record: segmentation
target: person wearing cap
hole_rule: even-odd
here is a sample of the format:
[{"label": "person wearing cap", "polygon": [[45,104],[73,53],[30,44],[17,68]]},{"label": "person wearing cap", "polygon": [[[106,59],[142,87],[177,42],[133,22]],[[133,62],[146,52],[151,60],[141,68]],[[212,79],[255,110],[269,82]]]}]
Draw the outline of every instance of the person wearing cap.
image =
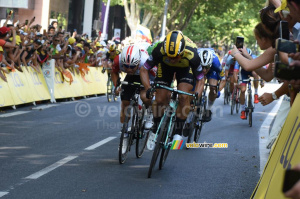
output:
[{"label": "person wearing cap", "polygon": [[[7,50],[12,50],[16,48],[16,29],[13,27],[9,28],[5,27],[1,27],[0,30],[0,46],[3,48],[7,48]],[[8,37],[11,35],[11,29],[12,31],[12,42],[7,42],[6,39]],[[11,65],[8,66],[12,69],[13,72],[15,69],[13,60],[11,60]]]},{"label": "person wearing cap", "polygon": [[[152,53],[140,71],[141,80],[147,93],[147,98],[151,98],[152,89],[149,82],[148,71],[152,69],[154,66],[158,66],[157,75],[155,81],[165,86],[170,87],[175,73],[175,75],[177,82],[177,89],[186,92],[190,92],[193,88],[195,77],[196,83],[195,90],[201,97],[204,85],[204,77],[203,70],[200,64],[200,58],[197,52],[196,46],[189,38],[185,37],[181,31],[172,31],[166,35],[163,43],[158,43],[156,47],[153,49]],[[186,138],[182,137],[182,132],[185,121],[190,109],[190,103],[189,96],[185,95],[179,95],[179,104],[177,110],[175,125],[175,134],[172,140],[181,140]],[[152,128],[152,132],[155,133],[163,115],[163,107],[168,105],[169,101],[170,92],[163,89],[156,89],[155,101],[157,105],[152,107],[154,119],[154,124]]]},{"label": "person wearing cap", "polygon": [[68,39],[69,45],[73,46],[71,47],[74,48],[74,47],[76,43],[76,42],[75,38],[71,37]]},{"label": "person wearing cap", "polygon": [[0,76],[6,83],[7,81],[7,79],[4,73],[9,74],[9,72],[3,68],[3,67],[7,66],[6,67],[8,66],[10,68],[14,68],[14,64],[13,61],[10,65],[5,58],[4,53],[4,51],[2,47],[0,45]]},{"label": "person wearing cap", "polygon": [[88,53],[88,64],[89,62],[90,66],[92,66],[96,67],[97,65],[97,63],[96,65],[97,61],[95,57],[95,55],[92,49],[90,49]]}]

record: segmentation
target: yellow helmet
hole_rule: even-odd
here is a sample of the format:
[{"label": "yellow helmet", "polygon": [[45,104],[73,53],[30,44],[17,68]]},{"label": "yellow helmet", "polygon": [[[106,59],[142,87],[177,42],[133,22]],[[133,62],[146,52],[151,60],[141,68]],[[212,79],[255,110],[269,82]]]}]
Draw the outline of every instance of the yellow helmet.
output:
[{"label": "yellow helmet", "polygon": [[115,51],[117,48],[116,44],[111,44],[109,48],[110,53],[111,51]]},{"label": "yellow helmet", "polygon": [[181,31],[170,31],[172,32],[168,33],[164,41],[163,47],[165,52],[168,57],[175,57],[179,55],[182,55],[184,51],[185,47],[185,40],[183,35]]}]

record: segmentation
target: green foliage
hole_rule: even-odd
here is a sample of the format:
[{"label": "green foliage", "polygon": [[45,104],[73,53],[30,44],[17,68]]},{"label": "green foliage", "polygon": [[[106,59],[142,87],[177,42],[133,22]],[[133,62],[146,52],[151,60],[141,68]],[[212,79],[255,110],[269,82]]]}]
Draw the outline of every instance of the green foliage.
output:
[{"label": "green foliage", "polygon": [[259,17],[258,12],[263,6],[262,2],[257,0],[247,1],[236,1],[214,0],[210,0],[208,1],[202,0],[195,12],[192,18],[187,27],[183,32],[194,41],[198,41],[216,43],[220,45],[231,45],[235,40],[236,36],[243,36],[245,39],[245,43],[250,46],[255,44],[255,38],[253,34],[253,30],[255,26],[259,21]]}]

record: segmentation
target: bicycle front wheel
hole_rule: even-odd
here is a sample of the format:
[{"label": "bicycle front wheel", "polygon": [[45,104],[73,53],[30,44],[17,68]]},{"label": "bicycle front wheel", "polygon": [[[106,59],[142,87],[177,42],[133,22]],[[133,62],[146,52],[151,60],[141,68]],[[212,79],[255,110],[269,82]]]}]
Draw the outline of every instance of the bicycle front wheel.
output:
[{"label": "bicycle front wheel", "polygon": [[155,165],[160,152],[164,144],[164,138],[163,140],[164,134],[165,134],[167,129],[166,130],[167,121],[166,123],[167,116],[162,117],[164,118],[161,122],[160,128],[159,130],[159,134],[157,138],[155,148],[152,157],[150,165],[148,172],[148,178],[151,178],[152,171]]},{"label": "bicycle front wheel", "polygon": [[109,77],[107,84],[107,98],[108,102],[111,102],[112,100],[112,82],[110,78]]},{"label": "bicycle front wheel", "polygon": [[[134,128],[134,122],[135,118],[134,115],[134,111],[132,108],[128,108],[126,114],[122,129],[121,138],[120,136],[119,153],[119,163],[121,164],[125,163],[126,159],[127,159],[127,155],[130,149],[130,147],[132,143],[135,126]],[[130,122],[131,120],[131,124],[130,131],[129,130],[128,131]],[[133,115],[131,118],[131,113],[133,110]],[[132,107],[132,104],[129,106]]]},{"label": "bicycle front wheel", "polygon": [[232,98],[231,102],[232,100],[231,107],[231,115],[233,115],[234,110],[236,102],[236,91],[235,89],[232,97]]},{"label": "bicycle front wheel", "polygon": [[249,127],[252,127],[252,109],[249,109]]},{"label": "bicycle front wheel", "polygon": [[138,124],[138,128],[136,144],[136,157],[139,158],[141,157],[144,152],[149,135],[149,130],[145,130],[145,125],[146,121],[145,119],[145,115],[146,109],[144,104],[142,107],[142,110],[138,113],[142,115],[139,116]]},{"label": "bicycle front wheel", "polygon": [[[168,125],[166,128],[163,138],[162,142],[163,141],[164,143],[167,138],[167,146],[164,146],[163,150],[162,148],[162,151],[159,164],[159,169],[160,171],[163,167],[165,163],[168,156],[169,151],[171,147],[172,146],[168,144],[171,142],[171,138],[173,133],[174,128],[174,124],[173,122],[170,130],[168,133]],[[169,124],[169,122],[170,118],[168,118],[169,120],[167,120],[167,125]]]},{"label": "bicycle front wheel", "polygon": [[240,106],[239,95],[240,97],[240,92],[238,89],[236,99],[236,113],[239,113]]}]

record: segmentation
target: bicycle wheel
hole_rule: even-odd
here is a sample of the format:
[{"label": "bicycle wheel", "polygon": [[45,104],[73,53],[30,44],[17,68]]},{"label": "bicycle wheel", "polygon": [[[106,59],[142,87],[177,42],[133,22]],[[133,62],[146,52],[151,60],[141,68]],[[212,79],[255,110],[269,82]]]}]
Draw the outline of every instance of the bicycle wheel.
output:
[{"label": "bicycle wheel", "polygon": [[162,152],[160,157],[159,166],[159,170],[161,170],[165,163],[170,149],[171,147],[172,146],[168,144],[171,142],[171,138],[173,134],[174,126],[175,123],[174,122],[172,123],[170,131],[168,131],[168,129],[169,123],[171,118],[167,117],[166,119],[166,123],[165,128],[161,142],[164,143],[167,138],[167,146],[162,145]]},{"label": "bicycle wheel", "polygon": [[251,92],[248,97],[249,97],[248,103],[249,113],[249,127],[252,127],[252,115],[253,111],[252,100]]},{"label": "bicycle wheel", "polygon": [[161,142],[164,140],[162,139],[166,129],[165,130],[166,124],[166,117],[163,118],[165,119],[161,121],[161,125],[159,130],[159,134],[157,138],[155,147],[150,164],[150,166],[148,172],[148,178],[151,178],[152,171],[155,165],[161,149],[162,149],[163,146]]},{"label": "bicycle wheel", "polygon": [[230,98],[230,85],[228,82],[227,86],[227,90],[226,88],[227,92],[227,98],[226,101],[227,99],[227,104],[229,104]]},{"label": "bicycle wheel", "polygon": [[237,92],[236,101],[236,113],[239,113],[240,105],[239,97],[240,95],[240,91],[238,88]]},{"label": "bicycle wheel", "polygon": [[111,102],[112,98],[111,100],[112,90],[112,82],[110,78],[109,78],[107,82],[107,98],[108,102]]},{"label": "bicycle wheel", "polygon": [[234,109],[236,102],[236,89],[234,89],[233,96],[232,97],[231,110],[231,115],[233,115]]},{"label": "bicycle wheel", "polygon": [[202,128],[204,124],[203,120],[202,119],[205,112],[206,114],[206,99],[207,97],[205,96],[202,106],[200,109],[199,115],[199,119],[196,119],[195,129],[194,134],[194,142],[197,143],[200,137],[200,136],[202,129]]},{"label": "bicycle wheel", "polygon": [[[126,161],[128,152],[129,152],[131,144],[132,144],[133,137],[135,129],[134,125],[136,116],[135,115],[134,110],[131,108],[128,108],[127,111],[123,125],[120,139],[119,150],[119,163],[122,164]],[[127,146],[126,150],[123,150],[123,146],[125,139],[129,139],[127,141]],[[128,128],[129,126],[131,120],[131,128],[129,133]],[[130,117],[131,115],[131,111],[133,111],[132,117]],[[125,137],[126,133],[128,134],[128,137]],[[132,102],[130,106],[131,107],[132,107]]]},{"label": "bicycle wheel", "polygon": [[146,109],[144,104],[142,107],[142,108],[141,112],[138,113],[142,115],[139,115],[138,125],[137,129],[138,129],[137,135],[136,146],[136,157],[139,158],[141,157],[144,152],[149,135],[149,130],[145,130],[145,124],[146,122],[145,117]]}]

